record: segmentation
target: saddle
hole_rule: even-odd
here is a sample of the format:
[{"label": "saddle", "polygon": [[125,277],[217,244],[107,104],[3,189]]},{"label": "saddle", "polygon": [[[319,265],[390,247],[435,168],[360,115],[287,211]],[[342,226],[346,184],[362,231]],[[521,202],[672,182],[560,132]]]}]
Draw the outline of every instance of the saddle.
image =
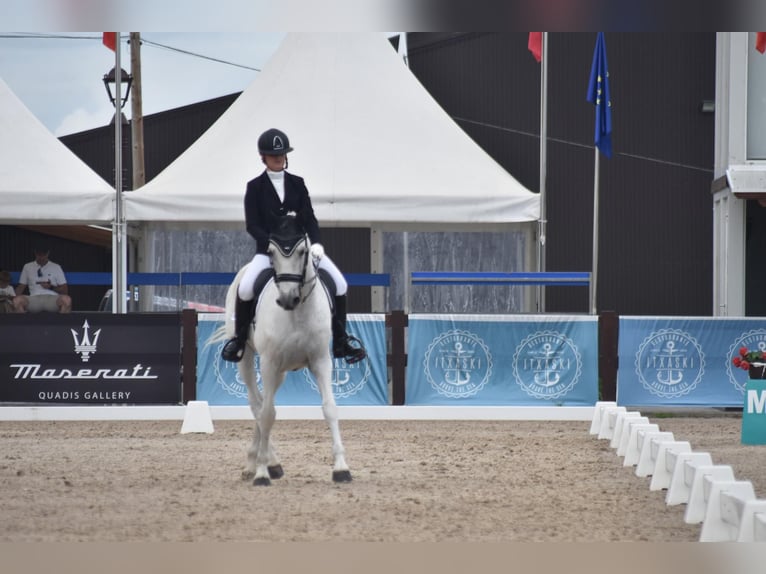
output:
[{"label": "saddle", "polygon": [[[254,305],[251,319],[253,319],[257,308],[260,303],[262,294],[266,286],[270,282],[274,279],[275,273],[273,268],[268,268],[261,271],[254,281],[254,290],[256,305]],[[319,281],[328,300],[332,316],[335,314],[335,303],[336,287],[330,275],[326,270],[319,268],[317,271]]]}]

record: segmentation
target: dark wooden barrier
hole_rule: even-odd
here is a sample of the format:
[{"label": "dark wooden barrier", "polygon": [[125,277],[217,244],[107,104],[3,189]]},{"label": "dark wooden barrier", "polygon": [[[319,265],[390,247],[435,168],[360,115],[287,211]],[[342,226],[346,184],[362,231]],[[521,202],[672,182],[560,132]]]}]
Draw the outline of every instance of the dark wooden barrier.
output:
[{"label": "dark wooden barrier", "polygon": [[600,400],[609,401],[616,401],[618,354],[619,317],[614,311],[604,311],[599,316],[599,331],[598,335],[599,355]]},{"label": "dark wooden barrier", "polygon": [[408,324],[408,317],[403,311],[399,310],[386,315],[386,324],[391,330],[391,346],[389,354],[387,354],[387,366],[391,368],[391,375],[392,393],[391,402],[395,405],[405,405],[405,379],[407,360],[405,330]]},{"label": "dark wooden barrier", "polygon": [[197,356],[197,323],[198,325],[197,312],[193,309],[183,309],[182,314],[182,358],[181,365],[182,371],[181,375],[182,385],[182,401],[185,404],[192,400],[196,400],[196,378]]}]

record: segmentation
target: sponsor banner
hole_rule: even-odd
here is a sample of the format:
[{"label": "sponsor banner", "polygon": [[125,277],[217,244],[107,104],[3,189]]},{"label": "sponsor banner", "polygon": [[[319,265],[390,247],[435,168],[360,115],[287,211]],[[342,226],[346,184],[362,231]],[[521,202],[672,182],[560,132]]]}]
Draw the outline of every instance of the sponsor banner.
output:
[{"label": "sponsor banner", "polygon": [[[388,405],[385,315],[350,315],[348,317],[347,332],[361,340],[368,352],[368,359],[350,366],[342,359],[333,359],[332,386],[337,405]],[[197,378],[196,398],[212,405],[248,405],[247,388],[240,376],[237,364],[220,359],[220,353],[225,341],[220,341],[210,344],[209,340],[216,329],[223,325],[223,314],[200,314],[198,323]],[[321,396],[315,378],[307,368],[298,371],[288,372],[284,382],[275,396],[275,405],[321,405]],[[255,374],[258,385],[262,391],[262,384],[258,367],[259,359],[256,354]]]},{"label": "sponsor banner", "polygon": [[405,403],[409,405],[480,405],[579,406],[596,404],[598,392],[598,321],[597,317],[465,315],[409,315]]},{"label": "sponsor banner", "polygon": [[9,314],[0,316],[0,402],[55,404],[177,404],[181,402],[181,315],[172,313],[130,314],[111,314],[94,312],[63,314]]},{"label": "sponsor banner", "polygon": [[749,377],[748,372],[734,366],[731,361],[742,345],[752,350],[766,348],[766,329],[761,318],[640,317],[621,317],[619,326],[617,399],[620,404],[632,406],[671,406],[742,407],[745,387]]},{"label": "sponsor banner", "polygon": [[744,399],[742,420],[741,427],[741,440],[742,444],[766,444],[766,380],[751,379],[746,384],[746,390]]}]

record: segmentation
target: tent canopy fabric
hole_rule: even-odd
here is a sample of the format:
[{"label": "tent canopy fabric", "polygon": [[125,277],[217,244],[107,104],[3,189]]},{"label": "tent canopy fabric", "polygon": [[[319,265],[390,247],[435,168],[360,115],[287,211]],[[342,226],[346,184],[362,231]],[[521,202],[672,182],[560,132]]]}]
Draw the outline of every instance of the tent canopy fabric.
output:
[{"label": "tent canopy fabric", "polygon": [[49,224],[53,223],[82,224],[108,223],[112,221],[114,213],[115,190],[55,137],[26,107],[10,89],[4,81],[0,78],[0,200],[2,204],[0,211],[0,224]]},{"label": "tent canopy fabric", "polygon": [[475,143],[441,108],[404,64],[383,33],[290,33],[260,74],[227,110],[193,145],[142,188],[125,194],[125,214],[128,222],[195,222],[244,224],[243,200],[246,183],[264,169],[257,150],[258,135],[274,126],[286,132],[294,151],[289,156],[288,170],[305,178],[317,217],[322,225],[357,227],[402,223],[428,226],[450,224],[504,224],[537,221],[540,211],[539,196],[526,189]]}]

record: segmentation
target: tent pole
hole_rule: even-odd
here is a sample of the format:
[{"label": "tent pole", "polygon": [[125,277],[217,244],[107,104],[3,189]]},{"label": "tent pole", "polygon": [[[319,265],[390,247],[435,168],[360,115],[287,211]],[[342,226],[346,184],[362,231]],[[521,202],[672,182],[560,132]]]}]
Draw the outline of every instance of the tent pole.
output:
[{"label": "tent pole", "polygon": [[407,37],[407,33],[402,31],[399,35],[398,51],[398,55],[401,56],[408,69],[409,67],[408,54]]},{"label": "tent pole", "polygon": [[[411,306],[411,285],[409,261],[409,250],[408,231],[403,231],[403,271],[404,277],[403,306],[405,314],[409,314]],[[405,65],[409,68],[407,37],[407,32],[399,33],[398,55],[402,57]]]}]

